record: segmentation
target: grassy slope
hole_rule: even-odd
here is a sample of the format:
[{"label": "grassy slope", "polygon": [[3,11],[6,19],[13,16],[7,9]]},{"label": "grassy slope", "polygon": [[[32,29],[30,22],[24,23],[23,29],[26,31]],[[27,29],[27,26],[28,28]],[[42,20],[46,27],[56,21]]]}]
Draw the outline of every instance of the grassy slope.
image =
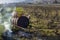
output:
[{"label": "grassy slope", "polygon": [[4,29],[4,28],[1,24],[0,26],[0,40],[1,40],[1,34],[3,33]]},{"label": "grassy slope", "polygon": [[1,24],[0,27],[0,34],[3,32],[4,28]]}]

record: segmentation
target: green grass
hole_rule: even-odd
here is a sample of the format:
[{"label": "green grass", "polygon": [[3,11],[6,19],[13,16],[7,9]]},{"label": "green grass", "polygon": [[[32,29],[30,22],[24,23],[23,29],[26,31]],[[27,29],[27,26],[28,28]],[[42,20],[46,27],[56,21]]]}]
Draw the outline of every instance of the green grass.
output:
[{"label": "green grass", "polygon": [[0,40],[2,40],[1,36],[4,30],[4,26],[2,25],[0,25]]},{"label": "green grass", "polygon": [[0,35],[4,30],[4,26],[2,25],[0,25]]}]

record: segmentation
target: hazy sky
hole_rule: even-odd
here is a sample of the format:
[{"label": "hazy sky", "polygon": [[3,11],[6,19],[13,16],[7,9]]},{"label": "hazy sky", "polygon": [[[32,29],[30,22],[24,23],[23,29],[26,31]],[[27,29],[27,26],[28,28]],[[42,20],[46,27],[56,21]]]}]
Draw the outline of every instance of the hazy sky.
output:
[{"label": "hazy sky", "polygon": [[[0,0],[0,4],[10,3],[19,2],[24,2],[22,1],[26,2],[30,2],[35,1],[33,2],[37,1],[39,2],[46,1],[51,1],[51,2],[55,0]],[[59,1],[60,1],[60,0],[56,0]]]},{"label": "hazy sky", "polygon": [[26,0],[0,0],[0,4],[9,3],[18,2],[22,2]]}]

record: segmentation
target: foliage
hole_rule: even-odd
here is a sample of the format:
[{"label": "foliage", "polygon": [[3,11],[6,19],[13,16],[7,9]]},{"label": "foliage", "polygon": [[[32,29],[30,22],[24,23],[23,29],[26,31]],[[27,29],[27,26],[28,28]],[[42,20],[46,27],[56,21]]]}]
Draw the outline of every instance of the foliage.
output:
[{"label": "foliage", "polygon": [[[25,11],[25,13],[28,13],[30,15],[30,25],[32,25],[32,27],[38,29],[38,30],[42,29],[42,31],[39,31],[43,35],[43,34],[48,36],[57,36],[57,34],[55,33],[56,32],[56,28],[59,28],[59,20],[58,20],[59,18],[58,17],[60,17],[60,15],[59,16],[60,12],[59,12],[60,10],[57,11],[54,9],[45,8],[43,7],[41,8],[39,6],[37,7],[36,5],[35,7],[20,7],[23,8],[24,11]],[[59,31],[57,33],[60,33]],[[19,8],[18,6],[17,8]],[[23,12],[24,13],[24,12]]]}]

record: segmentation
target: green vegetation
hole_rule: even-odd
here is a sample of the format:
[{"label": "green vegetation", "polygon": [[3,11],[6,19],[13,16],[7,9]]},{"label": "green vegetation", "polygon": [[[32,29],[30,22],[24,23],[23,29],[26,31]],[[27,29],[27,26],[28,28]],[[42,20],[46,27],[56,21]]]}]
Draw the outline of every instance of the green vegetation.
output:
[{"label": "green vegetation", "polygon": [[[56,7],[56,9],[52,7],[46,7],[34,6],[30,7],[32,6],[28,7],[29,6],[25,7],[20,7],[24,9],[24,12],[22,12],[26,14],[27,12],[30,16],[31,14],[30,19],[30,25],[37,30],[41,30],[37,32],[39,33],[46,36],[58,36],[60,33],[57,29],[60,28],[60,23],[59,25],[60,21],[58,20],[60,20],[59,16],[60,18],[60,9],[59,11]],[[19,7],[16,8],[19,9]],[[50,9],[51,8],[53,9]],[[20,12],[19,11],[19,13],[20,13]]]},{"label": "green vegetation", "polygon": [[[33,27],[30,29],[30,32],[34,32],[35,34],[34,35],[36,35],[39,34],[40,36],[60,36],[60,9],[57,9],[57,8],[55,9],[56,8],[40,7],[40,6],[32,6],[32,7],[28,7],[28,6],[27,7],[20,7],[20,10],[19,7],[17,7],[19,12],[18,13],[22,13],[22,11],[25,11],[23,13],[27,14],[32,15],[30,16],[30,24]],[[4,27],[2,25],[0,25],[0,36],[4,30]],[[20,16],[20,14],[17,14],[18,16]],[[35,37],[32,38],[35,39]],[[21,8],[23,9],[21,10]],[[21,38],[23,40],[23,38]],[[5,12],[6,13],[6,12]],[[41,34],[41,35],[40,34]]]},{"label": "green vegetation", "polygon": [[2,32],[3,34],[4,29],[3,25],[0,25],[0,40],[2,40],[1,38]]},{"label": "green vegetation", "polygon": [[0,25],[0,34],[3,33],[4,29],[3,25]]}]

